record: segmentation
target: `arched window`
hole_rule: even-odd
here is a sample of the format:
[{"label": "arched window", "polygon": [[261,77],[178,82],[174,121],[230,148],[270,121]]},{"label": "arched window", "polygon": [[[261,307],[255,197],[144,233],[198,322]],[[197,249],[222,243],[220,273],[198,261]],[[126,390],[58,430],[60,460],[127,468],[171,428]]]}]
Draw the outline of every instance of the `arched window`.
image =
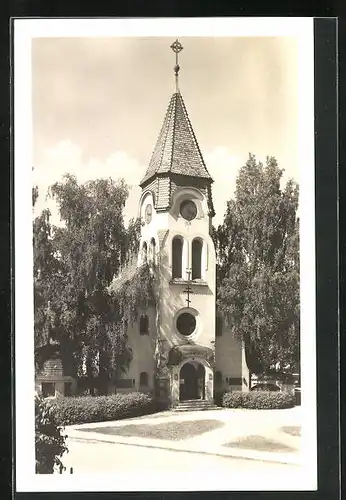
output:
[{"label": "arched window", "polygon": [[156,264],[156,243],[154,238],[152,238],[150,242],[150,257],[153,264]]},{"label": "arched window", "polygon": [[176,236],[173,240],[172,245],[172,275],[173,279],[176,278],[182,278],[182,268],[183,246],[183,242],[181,238]]},{"label": "arched window", "polygon": [[144,314],[140,316],[139,328],[140,330],[140,335],[148,335],[149,333],[149,319],[147,315]]},{"label": "arched window", "polygon": [[148,386],[148,373],[146,372],[141,372],[140,374],[140,378],[139,385],[143,387],[144,386]]},{"label": "arched window", "polygon": [[202,275],[202,241],[198,239],[194,239],[192,243],[192,279],[201,279]]},{"label": "arched window", "polygon": [[143,263],[147,263],[147,244],[148,243],[144,242],[142,247]]},{"label": "arched window", "polygon": [[222,373],[220,371],[216,371],[214,377],[214,382],[215,386],[216,386],[220,387],[218,386],[222,385]]}]

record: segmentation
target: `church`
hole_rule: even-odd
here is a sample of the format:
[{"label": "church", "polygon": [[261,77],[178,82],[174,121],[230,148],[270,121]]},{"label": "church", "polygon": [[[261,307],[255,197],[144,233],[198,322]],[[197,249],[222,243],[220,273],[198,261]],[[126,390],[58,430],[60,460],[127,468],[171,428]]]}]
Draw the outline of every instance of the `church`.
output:
[{"label": "church", "polygon": [[216,315],[216,253],[211,235],[214,212],[212,193],[213,181],[204,162],[178,83],[179,64],[178,55],[183,48],[177,39],[171,46],[176,58],[175,73],[175,91],[171,97],[168,106],[149,165],[140,182],[141,192],[138,215],[143,221],[141,232],[139,257],[136,262],[138,266],[145,262],[156,264],[158,278],[157,305],[140,311],[138,322],[129,327],[128,342],[132,352],[132,359],[127,371],[117,382],[117,392],[128,392],[137,391],[154,393],[159,400],[168,401],[173,407],[183,401],[201,401],[212,404],[215,393],[224,390],[249,391],[249,371],[247,367],[244,348]]},{"label": "church", "polygon": [[[230,390],[249,390],[249,371],[246,364],[244,348],[223,325],[222,318],[216,318],[216,253],[211,235],[214,212],[212,193],[212,179],[205,164],[182,96],[178,86],[178,53],[183,49],[178,40],[170,46],[176,54],[175,76],[176,88],[170,100],[158,138],[148,167],[140,183],[142,193],[139,202],[139,216],[143,221],[140,244],[139,264],[146,260],[155,264],[158,270],[159,282],[157,306],[141,312],[138,323],[133,325],[128,333],[129,343],[134,355],[126,375],[117,384],[119,390],[155,391],[156,397],[169,399],[173,406],[184,400],[202,400],[212,402],[215,391]],[[158,344],[160,351],[160,364],[156,367],[155,354]]]}]

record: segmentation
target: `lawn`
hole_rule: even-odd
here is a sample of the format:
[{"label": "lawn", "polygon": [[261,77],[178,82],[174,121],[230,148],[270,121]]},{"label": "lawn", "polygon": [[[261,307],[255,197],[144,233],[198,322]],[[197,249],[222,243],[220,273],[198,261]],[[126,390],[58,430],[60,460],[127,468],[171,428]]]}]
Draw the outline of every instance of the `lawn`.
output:
[{"label": "lawn", "polygon": [[266,438],[261,436],[253,435],[244,437],[240,438],[231,442],[226,443],[222,446],[224,446],[241,449],[246,449],[256,451],[281,452],[281,453],[297,451],[291,447],[286,445]]},{"label": "lawn", "polygon": [[111,426],[95,428],[84,428],[83,431],[95,432],[110,435],[115,435],[125,437],[141,437],[155,439],[172,440],[177,441],[191,438],[209,431],[215,430],[222,427],[224,424],[217,420],[198,420],[194,421],[190,421],[170,422],[158,424],[132,424],[120,426]]}]

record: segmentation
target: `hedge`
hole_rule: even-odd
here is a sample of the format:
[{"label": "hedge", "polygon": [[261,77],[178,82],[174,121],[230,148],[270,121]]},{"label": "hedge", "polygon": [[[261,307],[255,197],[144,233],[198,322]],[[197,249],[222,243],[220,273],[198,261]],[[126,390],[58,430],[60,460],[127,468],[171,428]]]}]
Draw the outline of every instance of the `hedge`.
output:
[{"label": "hedge", "polygon": [[224,394],[222,402],[222,406],[229,408],[263,409],[279,409],[290,408],[295,405],[295,396],[287,392],[256,391],[250,392],[242,392],[238,391],[236,392],[229,392]]},{"label": "hedge", "polygon": [[119,394],[104,396],[100,396],[58,397],[52,404],[56,421],[61,425],[69,425],[105,421],[123,419],[152,413],[156,411],[156,406],[152,397],[142,393],[130,393],[126,394]]}]

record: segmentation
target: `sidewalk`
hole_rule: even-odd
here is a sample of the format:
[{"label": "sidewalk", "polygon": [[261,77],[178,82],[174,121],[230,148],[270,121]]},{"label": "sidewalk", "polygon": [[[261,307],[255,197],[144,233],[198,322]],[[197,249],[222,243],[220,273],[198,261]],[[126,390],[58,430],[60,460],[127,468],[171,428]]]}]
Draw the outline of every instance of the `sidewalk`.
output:
[{"label": "sidewalk", "polygon": [[[82,442],[109,443],[127,445],[148,448],[152,448],[228,457],[235,457],[300,466],[301,462],[300,451],[300,437],[291,435],[283,431],[283,427],[296,429],[300,429],[300,408],[296,407],[288,410],[234,410],[226,409],[215,411],[196,411],[180,413],[170,411],[148,416],[117,421],[87,424],[66,427],[66,432],[70,440]],[[148,425],[153,426],[170,422],[198,421],[199,420],[221,421],[224,427],[181,440],[159,439],[143,436],[121,436],[109,433],[109,429],[114,433],[118,427]],[[270,448],[270,442],[273,449],[269,451],[259,449],[263,445]],[[278,450],[282,447],[282,451],[275,451],[275,446]]]}]

